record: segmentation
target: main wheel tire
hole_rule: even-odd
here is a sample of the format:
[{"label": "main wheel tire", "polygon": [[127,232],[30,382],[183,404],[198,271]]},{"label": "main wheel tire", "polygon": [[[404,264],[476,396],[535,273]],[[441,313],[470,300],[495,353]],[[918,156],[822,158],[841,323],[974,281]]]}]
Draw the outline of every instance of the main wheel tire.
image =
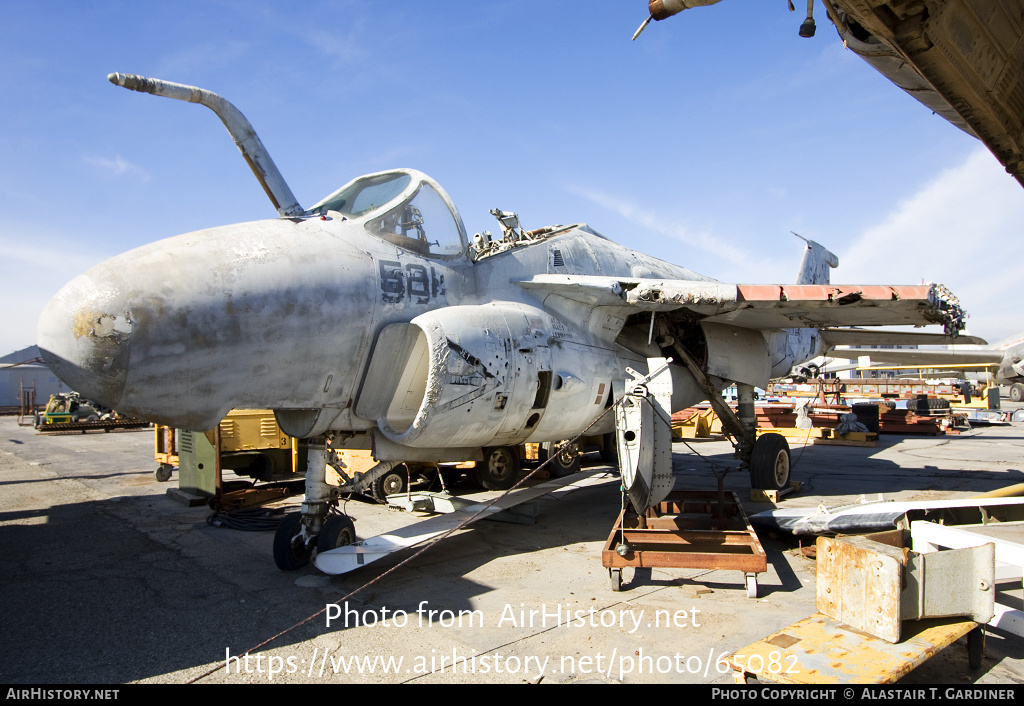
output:
[{"label": "main wheel tire", "polygon": [[751,484],[753,488],[772,490],[779,490],[785,488],[789,482],[791,461],[790,452],[786,438],[776,433],[768,433],[757,438],[753,447],[750,463]]},{"label": "main wheel tire", "polygon": [[387,504],[387,495],[399,494],[405,492],[408,487],[408,476],[409,472],[406,465],[401,464],[371,483],[371,494],[377,501]]},{"label": "main wheel tire", "polygon": [[299,569],[308,564],[312,552],[310,548],[306,547],[300,536],[301,524],[301,513],[292,513],[285,516],[276,530],[273,545],[273,557],[278,568],[284,571],[291,571]]},{"label": "main wheel tire", "polygon": [[350,518],[344,515],[332,514],[325,521],[322,530],[317,539],[317,551],[320,553],[334,549],[354,543],[357,539],[354,524]]},{"label": "main wheel tire", "polygon": [[949,410],[950,406],[949,400],[942,398],[919,398],[907,400],[907,409],[910,411],[923,414],[927,414],[934,411],[944,411]]},{"label": "main wheel tire", "polygon": [[477,463],[474,472],[475,479],[480,486],[489,490],[505,490],[511,488],[516,482],[520,465],[518,454],[514,448],[507,446],[482,449],[484,458],[483,463]]},{"label": "main wheel tire", "polygon": [[1014,402],[1020,402],[1024,401],[1024,386],[1020,383],[1015,383],[1011,385],[1009,392],[1009,399]]},{"label": "main wheel tire", "polygon": [[554,454],[560,442],[543,442],[540,447],[538,457],[541,463],[547,462],[550,457],[554,456],[547,467],[553,477],[560,478],[576,473],[582,468],[582,453],[578,443],[571,444],[563,448],[560,453]]}]

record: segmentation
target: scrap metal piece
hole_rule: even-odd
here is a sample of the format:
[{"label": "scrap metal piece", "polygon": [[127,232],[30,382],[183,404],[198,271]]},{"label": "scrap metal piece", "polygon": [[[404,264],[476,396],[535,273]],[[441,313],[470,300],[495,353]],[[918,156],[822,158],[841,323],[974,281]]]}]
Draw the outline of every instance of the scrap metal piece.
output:
[{"label": "scrap metal piece", "polygon": [[819,537],[817,541],[817,611],[890,643],[900,642],[904,620],[965,616],[978,623],[988,622],[994,614],[994,544],[927,555],[884,544],[865,537]]}]

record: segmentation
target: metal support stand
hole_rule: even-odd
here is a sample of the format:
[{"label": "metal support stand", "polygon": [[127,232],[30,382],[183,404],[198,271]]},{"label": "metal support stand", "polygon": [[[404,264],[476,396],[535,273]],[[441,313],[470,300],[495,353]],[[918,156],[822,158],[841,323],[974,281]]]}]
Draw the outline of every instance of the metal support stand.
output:
[{"label": "metal support stand", "polygon": [[625,508],[620,514],[602,551],[602,563],[609,571],[612,590],[622,590],[622,568],[632,567],[636,570],[652,568],[687,568],[742,571],[748,597],[757,598],[757,574],[767,571],[766,555],[735,494],[723,491],[724,502],[719,501],[718,492],[698,491],[679,491],[672,493],[661,503],[641,515]]}]

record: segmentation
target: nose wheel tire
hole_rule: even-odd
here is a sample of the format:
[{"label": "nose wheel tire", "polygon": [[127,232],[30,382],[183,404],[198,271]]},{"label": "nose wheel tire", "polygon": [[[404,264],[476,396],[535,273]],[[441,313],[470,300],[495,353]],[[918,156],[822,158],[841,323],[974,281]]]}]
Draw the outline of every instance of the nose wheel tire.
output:
[{"label": "nose wheel tire", "polygon": [[351,544],[356,541],[356,533],[354,525],[351,519],[344,515],[331,514],[325,521],[321,532],[317,539],[317,551],[321,553],[333,549]]},{"label": "nose wheel tire", "polygon": [[788,486],[790,475],[791,458],[788,443],[784,437],[778,434],[770,433],[758,437],[753,446],[750,463],[751,484],[753,488],[772,490],[780,490]]},{"label": "nose wheel tire", "polygon": [[512,447],[504,446],[500,447],[488,448],[483,449],[484,459],[482,463],[477,463],[474,472],[477,483],[484,488],[490,490],[505,490],[510,488],[515,484],[520,466],[518,454]]},{"label": "nose wheel tire", "polygon": [[301,568],[308,563],[312,553],[312,548],[306,546],[301,537],[301,513],[296,513],[287,514],[279,525],[276,531],[273,544],[273,557],[278,568],[284,571],[293,571]]}]

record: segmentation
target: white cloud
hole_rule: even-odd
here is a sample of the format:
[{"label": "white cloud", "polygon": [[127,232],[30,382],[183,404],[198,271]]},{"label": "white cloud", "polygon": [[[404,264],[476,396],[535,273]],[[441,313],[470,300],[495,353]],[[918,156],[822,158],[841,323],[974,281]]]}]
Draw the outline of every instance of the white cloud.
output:
[{"label": "white cloud", "polygon": [[731,265],[744,267],[754,264],[746,251],[729,242],[721,240],[706,232],[696,232],[682,224],[678,220],[638,205],[630,201],[592,189],[568,186],[568,190],[616,213],[626,220],[650,231],[670,237],[724,260]]},{"label": "white cloud", "polygon": [[103,157],[91,156],[84,157],[84,160],[89,164],[95,167],[105,176],[109,178],[114,178],[129,175],[137,176],[143,182],[148,181],[149,176],[141,167],[129,162],[118,154],[112,159]]},{"label": "white cloud", "polygon": [[980,146],[963,164],[942,172],[917,192],[897,205],[896,209],[853,240],[840,256],[840,268],[832,275],[835,282],[914,284],[923,280],[946,284],[959,298],[969,314],[970,331],[993,340],[1024,329],[1024,320],[1017,296],[1024,250],[1024,188],[1008,175],[988,151]]}]

